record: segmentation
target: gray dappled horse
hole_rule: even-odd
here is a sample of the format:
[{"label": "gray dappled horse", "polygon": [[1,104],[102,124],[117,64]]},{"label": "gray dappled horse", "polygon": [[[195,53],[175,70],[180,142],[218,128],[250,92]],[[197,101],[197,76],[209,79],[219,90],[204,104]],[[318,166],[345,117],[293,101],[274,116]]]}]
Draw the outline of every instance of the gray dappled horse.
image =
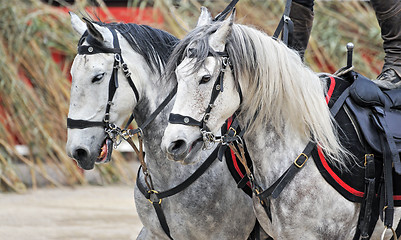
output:
[{"label": "gray dappled horse", "polygon": [[[317,142],[333,164],[347,172],[346,162],[354,160],[338,141],[333,122],[324,97],[326,83],[320,80],[316,74],[303,64],[299,56],[280,41],[275,40],[255,28],[233,23],[234,15],[223,22],[212,22],[207,10],[204,8],[198,21],[203,23],[189,33],[174,50],[167,65],[166,76],[170,79],[178,79],[178,89],[174,106],[171,112],[171,120],[165,131],[162,144],[170,159],[178,161],[191,161],[191,156],[186,154],[191,146],[204,136],[217,135],[226,118],[237,112],[239,124],[247,128],[244,138],[253,163],[254,179],[261,189],[267,189],[292,166],[291,170],[303,168],[285,187],[280,194],[268,199],[271,217],[255,197],[254,206],[259,221],[266,232],[275,239],[353,239],[357,227],[360,204],[349,201],[327,183],[318,170],[313,160],[309,160],[304,166],[294,161],[310,141]],[[384,231],[383,221],[378,220],[371,239],[379,239],[382,231],[388,240],[392,235],[390,230]],[[400,210],[396,207],[395,212],[394,223],[398,223],[400,218]],[[211,137],[211,141],[222,141]]]},{"label": "gray dappled horse", "polygon": [[[167,58],[178,39],[163,31],[146,26],[131,24],[108,24],[92,22],[87,20],[86,24],[71,12],[72,27],[83,36],[79,44],[83,50],[75,58],[71,69],[72,81],[70,106],[68,115],[71,126],[68,130],[67,152],[69,156],[74,158],[83,169],[92,169],[95,163],[109,162],[112,148],[111,141],[102,126],[107,106],[110,105],[108,120],[118,126],[134,111],[137,122],[140,126],[160,104],[172,90],[176,83],[161,81],[160,76]],[[171,197],[163,199],[161,205],[173,239],[247,239],[256,223],[252,208],[252,200],[237,187],[225,164],[215,160],[209,169],[191,185],[181,192]],[[167,105],[157,117],[143,131],[144,145],[146,153],[146,162],[156,190],[163,191],[178,185],[191,175],[208,156],[213,149],[202,153],[194,150],[196,162],[186,165],[167,160],[160,147],[162,135],[167,123],[167,117],[172,107],[172,103]],[[153,207],[135,186],[135,201],[138,214],[144,226],[137,239],[170,239],[161,227]],[[115,61],[113,31],[118,38],[122,57],[127,65],[136,91],[130,85],[122,71],[117,71],[119,82],[111,104],[107,104],[109,85]],[[143,173],[138,179],[144,185]],[[113,224],[119,224],[117,219]]]}]

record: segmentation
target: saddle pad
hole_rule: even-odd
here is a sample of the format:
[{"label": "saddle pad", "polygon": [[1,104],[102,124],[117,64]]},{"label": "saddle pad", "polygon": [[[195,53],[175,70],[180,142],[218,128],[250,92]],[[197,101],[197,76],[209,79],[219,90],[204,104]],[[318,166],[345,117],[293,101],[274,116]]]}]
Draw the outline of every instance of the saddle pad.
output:
[{"label": "saddle pad", "polygon": [[[346,163],[347,169],[342,169],[335,166],[328,161],[324,153],[319,149],[315,149],[312,154],[315,164],[326,181],[349,201],[356,202],[362,202],[364,193],[365,182],[364,181],[365,170],[364,168],[365,154],[369,154],[374,152],[368,152],[364,146],[364,139],[358,128],[354,123],[347,107],[343,106],[335,118],[338,124],[338,132],[340,140],[344,147],[350,151],[355,157],[355,159],[348,159],[348,162]],[[352,83],[348,81],[340,78],[335,78],[331,76],[325,76],[328,80],[327,82],[329,91],[328,91],[326,99],[330,108],[342,92]],[[395,206],[401,206],[401,176],[397,174],[393,171],[393,179],[394,201]],[[382,169],[382,159],[378,156],[375,155],[376,188],[376,193],[378,192]]]},{"label": "saddle pad", "polygon": [[[225,152],[226,163],[229,170],[236,183],[239,184],[244,177],[246,178],[246,173],[245,169],[240,161],[237,159],[235,154],[231,149],[227,148]],[[252,192],[251,185],[249,181],[247,181],[247,183],[241,188],[245,193],[251,197],[252,197]],[[234,117],[230,117],[223,126],[222,129],[222,134],[223,134],[228,131],[232,123]],[[244,142],[245,150],[245,155],[247,162],[248,167],[252,170],[252,162],[249,155],[247,150],[246,149],[246,145]],[[236,129],[238,133],[242,130]]]}]

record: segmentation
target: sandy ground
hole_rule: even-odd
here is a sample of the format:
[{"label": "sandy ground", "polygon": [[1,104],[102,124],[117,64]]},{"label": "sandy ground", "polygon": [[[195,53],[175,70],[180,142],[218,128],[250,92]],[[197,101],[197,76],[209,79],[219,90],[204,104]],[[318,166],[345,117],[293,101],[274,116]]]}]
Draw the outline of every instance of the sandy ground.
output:
[{"label": "sandy ground", "polygon": [[142,225],[137,215],[133,199],[133,186],[87,186],[87,187],[49,189],[42,189],[31,191],[23,195],[12,193],[0,193],[0,239],[5,240],[24,240],[28,239],[33,240],[72,240],[101,240],[105,239],[122,240],[128,240],[135,239],[141,229]]}]

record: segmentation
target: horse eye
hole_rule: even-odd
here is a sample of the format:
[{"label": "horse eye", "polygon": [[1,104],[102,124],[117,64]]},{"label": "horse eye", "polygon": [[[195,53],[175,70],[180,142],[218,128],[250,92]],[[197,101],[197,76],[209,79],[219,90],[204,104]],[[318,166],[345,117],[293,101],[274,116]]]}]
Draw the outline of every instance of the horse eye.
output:
[{"label": "horse eye", "polygon": [[204,75],[200,81],[200,84],[204,84],[210,81],[211,77],[211,75],[205,75],[205,77]]},{"label": "horse eye", "polygon": [[102,73],[97,75],[92,79],[92,83],[94,83],[98,82],[102,80],[105,74],[106,73]]}]

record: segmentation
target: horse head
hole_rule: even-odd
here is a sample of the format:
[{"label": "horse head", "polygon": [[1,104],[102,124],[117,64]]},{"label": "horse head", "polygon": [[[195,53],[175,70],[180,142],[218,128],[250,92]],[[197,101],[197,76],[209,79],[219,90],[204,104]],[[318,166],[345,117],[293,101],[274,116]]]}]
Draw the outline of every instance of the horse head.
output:
[{"label": "horse head", "polygon": [[204,141],[205,134],[216,134],[227,119],[239,108],[240,100],[239,87],[235,81],[229,57],[226,51],[226,43],[231,31],[234,18],[234,13],[226,20],[222,22],[218,21],[213,22],[209,20],[210,14],[206,8],[202,8],[202,12],[196,28],[183,39],[174,51],[167,65],[166,76],[171,77],[176,77],[178,82],[178,89],[175,103],[170,115],[169,123],[164,135],[162,143],[162,147],[170,159],[187,163],[193,161],[199,153]]},{"label": "horse head", "polygon": [[78,45],[78,53],[73,62],[71,70],[72,81],[68,119],[68,138],[66,146],[68,155],[76,160],[80,167],[87,170],[93,168],[95,163],[104,163],[110,160],[113,144],[112,137],[104,131],[112,124],[120,126],[127,117],[132,111],[139,97],[138,90],[132,91],[132,84],[135,86],[139,80],[134,75],[131,85],[126,79],[127,72],[124,72],[122,68],[122,56],[133,62],[140,59],[135,59],[136,55],[130,55],[127,53],[121,53],[121,48],[127,44],[117,31],[111,26],[105,25],[88,20],[82,21],[75,13],[70,13],[71,17],[71,23],[75,31],[82,35],[81,39]]}]

